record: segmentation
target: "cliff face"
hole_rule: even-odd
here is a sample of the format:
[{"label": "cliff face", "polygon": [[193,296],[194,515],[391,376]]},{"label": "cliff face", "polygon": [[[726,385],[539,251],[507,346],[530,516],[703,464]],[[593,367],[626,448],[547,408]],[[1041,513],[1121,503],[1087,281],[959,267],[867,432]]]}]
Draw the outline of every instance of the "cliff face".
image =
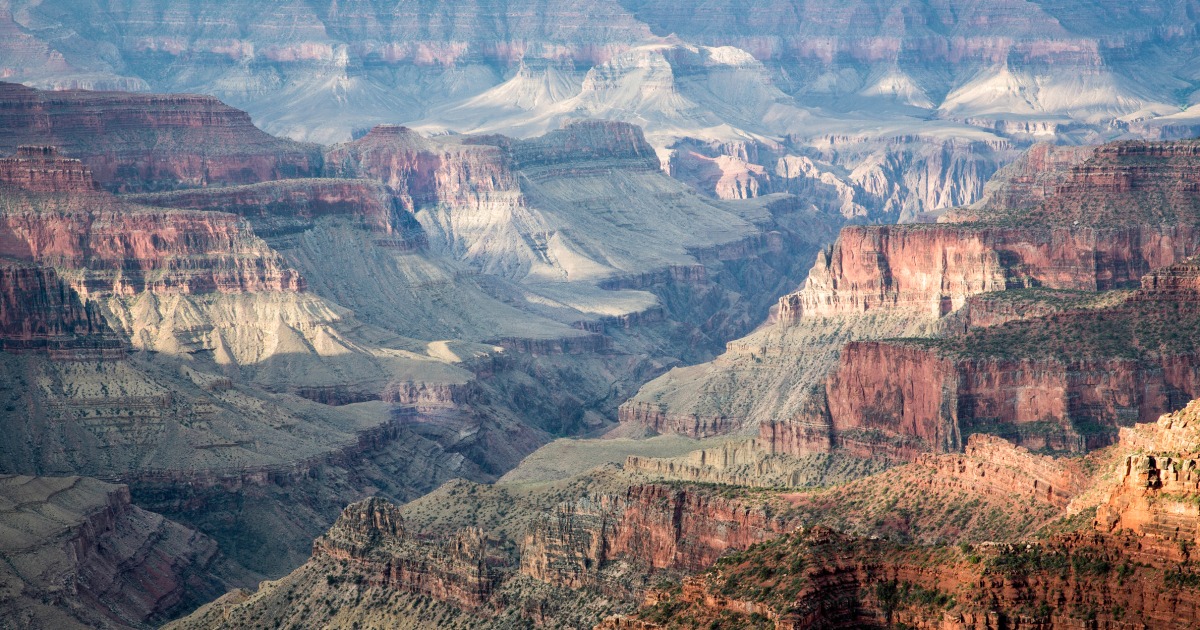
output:
[{"label": "cliff face", "polygon": [[1011,321],[933,341],[854,342],[846,346],[824,389],[824,406],[795,425],[763,426],[763,437],[784,453],[841,445],[865,453],[879,447],[909,459],[922,450],[959,450],[969,432],[999,433],[1029,447],[1080,452],[1113,442],[1120,426],[1149,421],[1200,392],[1193,370],[1198,361],[1195,321],[1190,305],[1197,299],[1196,279],[1200,265],[1190,259],[1145,275],[1141,289],[1112,302],[1068,304],[1064,312]]},{"label": "cliff face", "polygon": [[1197,508],[1197,497],[1200,493],[1200,474],[1196,457],[1200,449],[1200,426],[1196,423],[1200,415],[1200,403],[1193,401],[1183,409],[1163,416],[1153,425],[1122,431],[1122,442],[1137,448],[1139,452],[1128,456],[1117,466],[1115,486],[1097,512],[1096,525],[1101,532],[1131,531],[1138,535],[1168,542],[1162,546],[1168,554],[1182,562],[1191,558],[1190,547],[1200,540],[1200,512]]},{"label": "cliff face", "polygon": [[153,206],[222,212],[245,217],[254,227],[255,233],[264,237],[282,236],[312,229],[316,220],[326,217],[354,217],[376,236],[375,244],[407,251],[417,250],[425,246],[425,238],[417,222],[384,185],[374,181],[357,179],[295,179],[240,186],[219,187],[127,196],[131,200]]},{"label": "cliff face", "polygon": [[0,114],[0,151],[17,149],[19,145],[56,145],[64,155],[82,160],[100,183],[111,190],[130,191],[203,186],[213,184],[241,184],[316,174],[321,170],[321,156],[314,146],[277,139],[256,128],[247,114],[210,97],[187,95],[153,95],[116,92],[94,92],[78,91],[46,92],[11,83],[0,83],[0,100],[6,104]]},{"label": "cliff face", "polygon": [[62,478],[5,476],[0,477],[0,504],[6,533],[0,552],[5,561],[2,573],[11,590],[0,598],[0,612],[7,621],[26,627],[99,628],[151,627],[222,592],[228,586],[212,574],[226,572],[215,542],[199,533],[131,505],[128,488],[79,477]]},{"label": "cliff face", "polygon": [[56,147],[42,146],[19,146],[15,157],[0,158],[0,182],[18,188],[35,192],[74,192],[83,193],[92,192],[99,189],[90,170],[85,167],[79,160],[60,157]]},{"label": "cliff face", "polygon": [[79,296],[53,269],[17,263],[2,263],[0,267],[0,347],[9,352],[28,350],[48,350],[53,356],[68,357],[115,357],[123,355],[124,344],[116,337],[94,303],[82,301]]},{"label": "cliff face", "polygon": [[335,564],[343,560],[352,564],[351,571],[360,573],[363,581],[373,586],[427,595],[468,608],[476,608],[486,604],[499,578],[491,565],[500,562],[489,556],[489,541],[481,530],[470,529],[459,532],[441,541],[424,542],[413,538],[405,532],[401,515],[393,505],[381,499],[371,498],[348,506],[328,533],[314,542],[313,562],[317,564]]},{"label": "cliff face", "polygon": [[623,496],[608,496],[564,504],[553,512],[534,520],[522,544],[520,572],[540,580],[574,588],[593,586],[621,590],[621,585],[601,583],[600,568],[619,559],[652,572],[658,570],[695,571],[710,564],[728,550],[741,549],[775,536],[791,527],[788,523],[772,517],[767,509],[688,490],[650,484],[630,487]]},{"label": "cliff face", "polygon": [[985,630],[997,627],[1044,630],[1063,630],[1085,625],[1110,630],[1131,625],[1161,630],[1188,624],[1200,605],[1200,591],[1190,586],[1177,587],[1161,570],[1172,565],[1168,559],[1145,565],[1133,542],[1094,534],[1065,535],[1044,543],[987,546],[966,553],[899,547],[889,543],[848,538],[819,526],[723,559],[710,572],[685,580],[679,588],[651,593],[642,609],[631,619],[611,619],[599,629],[684,627],[701,629],[711,623],[746,623],[779,629],[885,628],[900,624],[919,629]]},{"label": "cliff face", "polygon": [[1012,163],[1001,169],[984,188],[982,198],[970,208],[956,208],[945,215],[944,221],[961,220],[971,217],[986,217],[990,211],[1005,211],[1010,209],[1035,207],[1054,195],[1062,184],[1074,175],[1074,168],[1092,157],[1096,147],[1062,147],[1051,144],[1036,144]]},{"label": "cliff face", "polygon": [[780,299],[780,318],[786,320],[837,315],[883,309],[940,317],[961,308],[971,295],[1034,286],[1055,289],[1102,291],[1132,284],[1152,269],[1171,265],[1191,255],[1200,243],[1200,232],[1189,226],[1110,229],[1097,228],[981,227],[969,225],[941,225],[933,226],[878,226],[845,228],[831,249],[819,255],[803,290]]},{"label": "cliff face", "polygon": [[130,295],[146,291],[196,293],[219,292],[301,291],[305,281],[250,231],[242,219],[226,213],[174,211],[131,205],[103,193],[81,195],[13,192],[3,194],[8,203],[0,218],[0,256],[72,270],[72,286],[83,295],[100,294]]},{"label": "cliff face", "polygon": [[430,204],[442,203],[450,205],[476,207],[491,200],[512,202],[518,188],[511,163],[497,146],[433,141],[405,127],[382,125],[374,128],[361,139],[331,148],[326,154],[327,171],[333,176],[370,178],[383,182],[411,209]]}]

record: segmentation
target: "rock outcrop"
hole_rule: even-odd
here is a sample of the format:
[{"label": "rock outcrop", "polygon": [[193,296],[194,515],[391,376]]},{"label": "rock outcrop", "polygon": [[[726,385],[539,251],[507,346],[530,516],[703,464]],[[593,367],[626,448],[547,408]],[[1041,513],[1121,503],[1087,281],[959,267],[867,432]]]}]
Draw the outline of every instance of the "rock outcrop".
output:
[{"label": "rock outcrop", "polygon": [[90,170],[80,161],[59,156],[57,148],[50,146],[19,146],[14,157],[0,158],[0,184],[35,192],[69,192],[88,193],[99,189]]},{"label": "rock outcrop", "polygon": [[107,324],[95,303],[82,301],[77,293],[51,268],[19,263],[0,263],[0,348],[8,352],[43,350],[58,358],[75,357],[118,357],[124,355],[124,345]]},{"label": "rock outcrop", "polygon": [[273,137],[255,127],[246,113],[225,105],[213,97],[193,95],[155,95],[120,92],[42,91],[20,85],[0,82],[0,100],[6,105],[0,113],[0,151],[14,151],[21,145],[55,145],[63,155],[81,160],[103,186],[115,191],[135,191],[204,186],[214,184],[241,184],[318,174],[323,166],[318,148]]},{"label": "rock outcrop", "polygon": [[960,451],[968,434],[978,432],[997,433],[1032,448],[1081,452],[1114,442],[1119,427],[1150,420],[1200,393],[1194,368],[1200,361],[1196,324],[1190,305],[1198,298],[1196,278],[1200,266],[1191,258],[1146,275],[1140,290],[1108,305],[1068,308],[1065,312],[1010,322],[936,340],[854,342],[843,348],[837,368],[825,384],[823,408],[794,424],[763,425],[762,434],[779,452],[794,452],[840,446],[863,453],[879,447],[910,459],[921,450]]},{"label": "rock outcrop", "polygon": [[1200,471],[1196,457],[1200,452],[1200,426],[1196,423],[1200,415],[1200,403],[1193,401],[1183,409],[1162,416],[1155,425],[1123,431],[1122,441],[1138,448],[1138,452],[1129,455],[1118,465],[1115,487],[1097,511],[1096,526],[1102,532],[1131,531],[1137,535],[1168,541],[1163,547],[1182,562],[1190,559],[1190,549],[1200,541]]},{"label": "rock outcrop", "polygon": [[537,579],[574,588],[592,586],[620,592],[621,584],[603,584],[600,570],[607,564],[622,560],[652,572],[658,570],[695,571],[710,564],[729,550],[743,549],[787,531],[795,525],[773,516],[767,508],[749,506],[739,501],[667,485],[649,484],[630,487],[624,495],[599,497],[568,502],[532,522],[521,546],[521,572]]},{"label": "rock outcrop", "polygon": [[1036,455],[1001,438],[989,435],[975,434],[969,438],[962,454],[939,454],[923,453],[916,458],[916,465],[933,469],[935,482],[957,487],[973,495],[984,494],[1026,495],[1034,500],[1045,502],[1064,509],[1086,484],[1085,474],[1072,463],[1046,456]]},{"label": "rock outcrop", "polygon": [[368,180],[338,179],[293,179],[238,186],[218,187],[126,196],[130,200],[151,206],[223,212],[244,217],[253,225],[255,233],[263,237],[283,236],[311,229],[316,220],[326,217],[353,217],[374,234],[376,244],[406,251],[420,250],[427,243],[419,225],[383,184]]},{"label": "rock outcrop", "polygon": [[[668,627],[701,628],[714,624],[748,623],[785,630],[855,628],[882,628],[902,624],[908,627],[977,630],[1001,627],[1059,630],[1084,626],[1113,629],[1134,625],[1155,630],[1187,626],[1200,609],[1200,588],[1180,584],[1171,560],[1161,558],[1149,564],[1134,541],[1093,534],[1062,535],[1050,541],[1017,545],[993,545],[965,551],[899,547],[887,542],[849,538],[822,527],[815,527],[723,559],[708,573],[684,580],[676,589],[652,592],[634,619],[612,619],[597,628],[611,630],[625,627],[647,629]],[[1183,580],[1196,575],[1188,569]]]},{"label": "rock outcrop", "polygon": [[832,248],[820,254],[802,291],[780,299],[779,317],[783,320],[795,320],[805,317],[823,317],[881,309],[922,314],[936,319],[963,307],[970,295],[1030,287],[1073,290],[1102,291],[1136,284],[1146,272],[1178,262],[1195,253],[1200,245],[1200,231],[1189,225],[1150,227],[1154,217],[1146,216],[1147,225],[1124,228],[1073,227],[1057,228],[945,224],[913,226],[869,226],[845,228]]},{"label": "rock outcrop", "polygon": [[303,291],[305,281],[251,231],[242,218],[226,213],[170,210],[130,204],[103,192],[85,194],[7,191],[0,193],[7,202],[0,216],[0,256],[66,269],[71,286],[85,297],[95,294],[127,296],[148,291],[166,293]]},{"label": "rock outcrop", "polygon": [[0,616],[9,624],[22,627],[67,628],[148,628],[186,611],[229,588],[217,575],[238,579],[238,572],[221,558],[216,543],[208,537],[132,505],[128,488],[81,477],[46,477],[0,476],[0,528],[3,532],[0,555],[4,560],[0,578],[6,586],[0,597]]},{"label": "rock outcrop", "polygon": [[468,608],[476,608],[486,604],[499,579],[491,565],[500,563],[489,556],[489,541],[481,530],[468,529],[447,537],[445,541],[420,541],[406,533],[401,515],[391,503],[377,498],[371,498],[348,506],[328,533],[314,542],[313,562],[317,564],[335,564],[341,561],[353,563],[352,571],[359,573],[368,585],[427,595]]},{"label": "rock outcrop", "polygon": [[438,203],[454,206],[478,207],[489,202],[512,202],[519,189],[513,167],[500,147],[462,142],[455,139],[428,139],[416,132],[401,126],[382,125],[374,128],[359,140],[329,148],[325,157],[327,172],[334,176],[368,178],[382,182],[411,209]]}]

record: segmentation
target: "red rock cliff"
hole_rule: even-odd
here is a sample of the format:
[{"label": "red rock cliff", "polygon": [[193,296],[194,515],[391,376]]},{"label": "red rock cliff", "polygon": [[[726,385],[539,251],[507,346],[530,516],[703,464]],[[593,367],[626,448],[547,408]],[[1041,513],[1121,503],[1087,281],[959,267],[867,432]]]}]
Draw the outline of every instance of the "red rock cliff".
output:
[{"label": "red rock cliff", "polygon": [[650,484],[631,487],[624,495],[584,499],[564,504],[531,524],[522,544],[521,572],[537,579],[574,588],[587,585],[623,589],[622,585],[602,584],[601,568],[614,561],[622,559],[651,571],[666,569],[696,571],[706,567],[727,551],[741,549],[774,537],[790,529],[789,524],[772,516],[767,509],[689,489]]},{"label": "red rock cliff", "polygon": [[493,199],[510,199],[520,191],[511,161],[499,147],[480,144],[466,144],[454,139],[427,139],[405,127],[385,125],[376,127],[361,139],[331,148],[326,155],[327,170],[334,176],[368,178],[383,182],[411,209],[428,204],[438,204],[476,206]]},{"label": "red rock cliff", "polygon": [[56,354],[103,356],[119,354],[122,346],[93,304],[83,302],[53,269],[20,263],[0,263],[0,348],[9,351],[44,349]]},{"label": "red rock cliff", "polygon": [[1185,259],[1200,248],[1200,230],[1189,226],[1139,226],[1105,229],[1084,226],[1053,228],[941,224],[914,226],[860,226],[844,228],[833,248],[819,254],[803,290],[780,299],[780,318],[786,320],[809,316],[826,316],[886,309],[937,317],[961,308],[972,294],[1033,286],[1093,291],[1110,289],[1138,282],[1144,273]]},{"label": "red rock cliff", "polygon": [[240,184],[318,174],[323,166],[318,147],[275,138],[256,128],[247,114],[208,96],[139,94],[118,92],[60,91],[40,91],[20,85],[0,82],[0,151],[16,149],[18,145],[57,145],[65,155],[83,160],[99,182],[110,189],[124,191],[203,186],[213,184]]},{"label": "red rock cliff", "polygon": [[19,146],[16,156],[8,158],[0,158],[0,183],[22,189],[37,192],[92,192],[99,189],[90,171],[79,160],[60,157],[56,147],[34,146]]},{"label": "red rock cliff", "polygon": [[0,256],[71,270],[71,286],[85,296],[95,292],[128,295],[143,291],[224,292],[287,291],[303,290],[304,282],[297,272],[286,267],[280,256],[254,235],[241,218],[225,213],[169,210],[128,204],[105,193],[77,194],[1,193],[8,205],[0,215]]}]

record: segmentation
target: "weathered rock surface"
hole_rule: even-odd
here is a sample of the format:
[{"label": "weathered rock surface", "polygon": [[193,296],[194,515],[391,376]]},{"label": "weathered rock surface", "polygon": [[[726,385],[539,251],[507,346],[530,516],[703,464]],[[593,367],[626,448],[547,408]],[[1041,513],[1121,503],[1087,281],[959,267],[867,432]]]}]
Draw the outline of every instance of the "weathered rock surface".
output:
[{"label": "weathered rock surface", "polygon": [[11,262],[0,263],[0,347],[9,352],[32,350],[45,350],[60,356],[119,355],[123,353],[123,345],[108,326],[95,304],[83,302],[75,291],[51,268]]},{"label": "weathered rock surface", "polygon": [[825,387],[825,406],[790,430],[810,436],[806,442],[779,437],[788,427],[764,427],[763,433],[783,453],[842,446],[860,453],[880,448],[909,459],[921,450],[952,451],[961,449],[967,434],[978,432],[998,433],[1029,447],[1080,452],[1114,442],[1119,427],[1150,420],[1200,393],[1194,373],[1197,331],[1190,305],[1196,299],[1194,259],[1146,275],[1142,289],[1113,304],[1018,320],[938,340],[857,342],[847,345]]},{"label": "weathered rock surface", "polygon": [[1110,229],[1087,227],[1056,228],[955,225],[846,227],[833,247],[819,255],[803,290],[780,300],[780,318],[793,320],[806,316],[829,316],[877,309],[922,312],[936,318],[962,308],[971,295],[1027,287],[1074,290],[1101,291],[1136,284],[1146,272],[1178,262],[1194,253],[1200,245],[1200,235],[1193,226],[1150,227],[1155,217],[1145,216],[1146,226]]},{"label": "weathered rock surface", "polygon": [[376,243],[405,251],[419,249],[425,245],[425,238],[413,217],[399,205],[393,194],[380,183],[368,180],[336,179],[293,179],[238,186],[218,187],[126,196],[125,198],[152,206],[223,212],[245,217],[253,226],[256,234],[268,238],[284,236],[312,229],[316,220],[325,217],[350,217],[358,220],[376,236]]},{"label": "weathered rock surface", "polygon": [[638,565],[649,571],[668,569],[690,571],[709,565],[728,550],[745,548],[789,530],[793,525],[772,516],[769,510],[747,506],[737,501],[654,484],[630,487],[623,496],[606,496],[564,504],[549,514],[532,522],[521,547],[521,572],[542,581],[578,588],[587,585],[619,590],[621,586],[600,584],[600,570],[605,564],[621,560]]},{"label": "weathered rock surface", "polygon": [[14,157],[0,158],[0,183],[18,188],[35,192],[91,192],[99,188],[91,172],[79,160],[60,157],[56,147],[46,146],[19,146]]},{"label": "weathered rock surface", "polygon": [[215,542],[202,534],[131,505],[128,488],[82,477],[46,477],[0,476],[0,554],[5,560],[1,573],[0,614],[7,626],[33,628],[147,628],[190,609],[229,588],[217,575],[238,579],[237,570],[221,558]]},{"label": "weathered rock surface", "polygon": [[410,538],[405,532],[402,518],[396,508],[384,500],[372,498],[348,506],[329,533],[314,542],[314,560],[319,563],[346,560],[353,562],[371,585],[423,594],[470,608],[482,606],[488,602],[498,577],[489,565],[488,540],[481,530],[464,530],[442,542],[424,542]]},{"label": "weathered rock surface", "polygon": [[[660,430],[707,436],[761,425],[761,439],[783,453],[821,452],[844,445],[862,454],[877,448],[896,457],[911,458],[920,450],[960,450],[971,432],[997,432],[1033,448],[1083,451],[1113,442],[1117,427],[1148,420],[1196,395],[1190,341],[1172,341],[1159,348],[1161,337],[1191,339],[1191,318],[1185,317],[1177,332],[1166,331],[1167,322],[1192,299],[1189,258],[1200,246],[1198,195],[1194,181],[1196,144],[1190,141],[1117,143],[1086,149],[1037,148],[997,177],[983,203],[945,214],[932,224],[846,227],[835,244],[819,254],[803,289],[782,298],[771,322],[750,337],[728,345],[726,355],[709,365],[675,371],[648,384],[623,409],[622,419]],[[869,343],[870,338],[944,336],[943,342]],[[1065,356],[1051,357],[1039,345],[1063,349]],[[1134,296],[1116,290],[1136,287],[1140,280],[1146,287]],[[798,358],[792,362],[775,359],[775,353]]]},{"label": "weathered rock surface", "polygon": [[0,113],[0,151],[15,152],[19,145],[54,145],[67,157],[80,159],[104,186],[117,192],[203,186],[213,184],[240,184],[317,174],[321,168],[321,157],[315,146],[278,139],[255,128],[247,114],[210,97],[191,95],[147,95],[122,92],[40,91],[16,84],[0,82],[0,100],[6,105]]},{"label": "weathered rock surface", "polygon": [[[931,483],[917,485],[917,494],[955,489],[978,504],[980,497],[1009,494],[1067,510],[1068,521],[1084,521],[1063,534],[1050,527],[1044,539],[959,546],[906,546],[877,539],[849,538],[818,524],[720,559],[713,568],[670,589],[652,590],[636,615],[612,618],[596,627],[607,630],[624,628],[701,627],[742,623],[755,627],[796,628],[888,627],[898,623],[917,628],[985,629],[998,627],[1060,629],[1089,626],[1100,628],[1172,628],[1188,625],[1200,606],[1199,568],[1191,556],[1200,517],[1195,508],[1197,481],[1193,454],[1200,442],[1195,423],[1198,407],[1194,402],[1185,409],[1122,432],[1122,453],[1115,453],[1104,466],[1116,464],[1115,476],[1100,468],[1086,480],[1085,467],[1037,456],[992,437],[974,436],[964,455],[922,455],[915,464],[894,469],[864,483],[898,487],[891,478],[909,469],[932,469]],[[1087,531],[1087,512],[1076,513],[1094,492],[1080,492],[1087,484],[1108,492],[1096,512],[1093,531]]]}]

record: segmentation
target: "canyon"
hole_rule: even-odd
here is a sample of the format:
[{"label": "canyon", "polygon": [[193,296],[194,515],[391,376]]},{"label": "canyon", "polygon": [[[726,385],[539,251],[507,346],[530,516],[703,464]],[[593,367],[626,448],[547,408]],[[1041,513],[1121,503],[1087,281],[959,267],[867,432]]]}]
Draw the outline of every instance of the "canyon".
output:
[{"label": "canyon", "polygon": [[[494,481],[540,445],[560,436],[604,432],[632,386],[676,363],[706,358],[726,339],[747,331],[773,298],[799,282],[798,250],[808,258],[844,219],[781,194],[735,202],[715,201],[664,175],[641,129],[621,122],[578,122],[536,138],[422,136],[403,128],[381,127],[350,143],[325,148],[273,138],[254,128],[246,115],[207,97],[166,97],[73,91],[53,93],[6,85],[12,157],[0,158],[0,255],[3,259],[2,329],[3,423],[12,438],[0,446],[3,471],[34,476],[80,475],[126,484],[133,505],[210,536],[232,567],[227,585],[249,587],[254,576],[281,576],[300,564],[349,500],[379,494],[402,505],[454,478]],[[239,147],[226,164],[248,164],[236,172],[218,162],[229,145]],[[148,616],[117,623],[143,628]]]},{"label": "canyon", "polygon": [[373,627],[518,628],[1176,628],[1198,613],[1197,400],[1200,396],[1200,155],[1194,2],[828,2],[824,0],[670,3],[659,0],[298,3],[0,1],[0,428],[0,626],[148,628]]},{"label": "canyon", "polygon": [[1190,317],[1192,256],[1197,250],[1193,141],[1106,144],[1084,150],[1038,148],[1000,173],[978,204],[946,212],[932,223],[845,227],[834,244],[819,254],[802,290],[782,297],[769,322],[747,338],[729,343],[725,354],[709,364],[677,369],[651,382],[621,408],[620,420],[657,431],[701,435],[757,431],[764,451],[800,454],[835,450],[913,460],[920,452],[958,452],[976,432],[997,434],[1037,450],[1084,452],[1113,443],[1121,426],[1148,421],[1196,396]]},{"label": "canyon", "polygon": [[[853,3],[759,1],[744,7],[721,4],[682,11],[670,3],[617,0],[546,7],[526,0],[485,0],[439,10],[428,7],[343,6],[327,2],[275,12],[257,11],[237,3],[126,6],[106,1],[82,7],[55,2],[10,2],[0,12],[6,43],[0,50],[0,78],[43,89],[209,94],[246,111],[268,132],[302,141],[332,144],[353,140],[380,124],[405,124],[427,133],[495,134],[533,138],[581,117],[620,120],[643,126],[663,168],[716,198],[743,198],[779,192],[803,193],[851,216],[908,218],[976,201],[990,176],[1035,141],[1095,143],[1127,135],[1151,139],[1187,138],[1196,131],[1195,82],[1185,61],[1194,51],[1195,15],[1171,2],[1155,2],[1128,8],[1100,2],[1086,5],[1048,0],[1015,9],[1011,3],[956,2],[952,8],[926,2],[886,9]],[[312,172],[311,146],[269,149],[244,155],[247,173],[214,173],[212,179]],[[179,107],[205,112],[222,125],[239,124],[190,96]],[[219,170],[223,156],[201,156]]]}]

